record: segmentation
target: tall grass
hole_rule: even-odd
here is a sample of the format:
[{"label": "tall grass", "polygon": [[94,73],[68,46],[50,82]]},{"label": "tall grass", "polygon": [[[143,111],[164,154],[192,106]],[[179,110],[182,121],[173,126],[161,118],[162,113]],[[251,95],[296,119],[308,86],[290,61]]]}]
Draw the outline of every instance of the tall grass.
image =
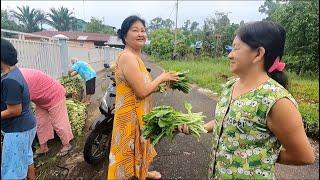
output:
[{"label": "tall grass", "polygon": [[[180,71],[189,70],[189,77],[191,82],[200,86],[211,90],[220,94],[223,85],[231,75],[229,68],[229,63],[227,58],[211,59],[213,58],[203,58],[188,60],[160,60],[155,58],[151,58],[154,62],[158,64],[165,69],[168,70]],[[298,102],[299,106],[299,110],[303,117],[305,127],[309,136],[320,138],[319,137],[319,81],[318,76],[314,75],[307,75],[299,76],[294,73],[287,72],[289,80],[289,90]]]},{"label": "tall grass", "polygon": [[189,70],[189,77],[191,82],[205,88],[207,88],[219,93],[222,89],[221,85],[227,81],[227,78],[231,76],[228,65],[228,61],[226,58],[216,59],[212,59],[205,58],[201,59],[193,60],[174,61],[170,60],[164,61],[157,61],[158,64],[167,70],[171,70],[178,71]]}]

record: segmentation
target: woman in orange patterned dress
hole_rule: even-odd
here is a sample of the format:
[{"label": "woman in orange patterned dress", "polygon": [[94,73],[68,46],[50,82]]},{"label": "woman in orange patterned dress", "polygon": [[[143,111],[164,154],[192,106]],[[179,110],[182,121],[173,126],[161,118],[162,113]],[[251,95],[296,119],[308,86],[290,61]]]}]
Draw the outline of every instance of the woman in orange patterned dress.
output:
[{"label": "woman in orange patterned dress", "polygon": [[115,115],[112,134],[111,147],[109,156],[108,179],[129,179],[133,178],[144,179],[161,179],[161,174],[156,171],[148,172],[148,168],[151,162],[156,155],[156,152],[149,139],[144,139],[141,134],[143,123],[142,116],[150,111],[151,107],[151,99],[150,95],[158,90],[160,82],[176,81],[178,77],[175,73],[164,72],[152,81],[151,77],[141,59],[141,51],[147,38],[145,26],[145,21],[136,16],[130,16],[123,21],[120,31],[118,31],[118,35],[122,40],[125,45],[125,49],[120,53],[116,62],[115,70],[116,88],[116,94]]}]

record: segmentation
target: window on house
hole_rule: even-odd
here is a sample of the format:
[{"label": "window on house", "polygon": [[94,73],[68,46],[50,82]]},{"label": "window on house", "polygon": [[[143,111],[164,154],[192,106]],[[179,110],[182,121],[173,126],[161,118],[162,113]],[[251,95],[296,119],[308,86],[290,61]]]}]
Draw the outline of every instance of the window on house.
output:
[{"label": "window on house", "polygon": [[79,43],[80,41],[80,46],[83,46],[84,44],[84,40],[80,40]]}]

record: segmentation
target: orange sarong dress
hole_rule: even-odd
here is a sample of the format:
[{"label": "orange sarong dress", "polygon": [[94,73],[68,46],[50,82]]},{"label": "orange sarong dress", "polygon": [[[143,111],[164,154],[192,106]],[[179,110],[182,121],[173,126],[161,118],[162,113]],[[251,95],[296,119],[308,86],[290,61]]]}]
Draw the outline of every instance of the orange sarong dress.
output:
[{"label": "orange sarong dress", "polygon": [[[143,99],[139,99],[136,97],[134,92],[123,77],[119,73],[118,60],[121,55],[128,52],[125,50],[119,54],[115,69],[116,91],[115,114],[112,133],[111,147],[109,157],[109,163],[107,180],[118,179],[116,180],[127,179],[135,177],[139,179],[146,179],[149,165],[156,155],[156,152],[149,139],[147,140],[142,137],[141,132],[144,122],[143,124],[142,116],[150,111],[151,107],[151,98],[150,96]],[[143,74],[145,83],[151,82],[151,77],[142,60],[137,56],[134,60],[138,61],[140,70]]]}]

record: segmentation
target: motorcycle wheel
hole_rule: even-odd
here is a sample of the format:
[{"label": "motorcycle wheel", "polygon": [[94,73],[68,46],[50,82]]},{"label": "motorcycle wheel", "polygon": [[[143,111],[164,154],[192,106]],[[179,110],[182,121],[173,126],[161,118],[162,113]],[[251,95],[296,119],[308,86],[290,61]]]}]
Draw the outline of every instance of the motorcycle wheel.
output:
[{"label": "motorcycle wheel", "polygon": [[86,140],[83,152],[85,161],[90,164],[93,165],[97,165],[101,163],[105,160],[108,160],[107,156],[109,155],[110,147],[112,132],[112,123],[109,123],[105,126],[99,126],[92,131]]}]

